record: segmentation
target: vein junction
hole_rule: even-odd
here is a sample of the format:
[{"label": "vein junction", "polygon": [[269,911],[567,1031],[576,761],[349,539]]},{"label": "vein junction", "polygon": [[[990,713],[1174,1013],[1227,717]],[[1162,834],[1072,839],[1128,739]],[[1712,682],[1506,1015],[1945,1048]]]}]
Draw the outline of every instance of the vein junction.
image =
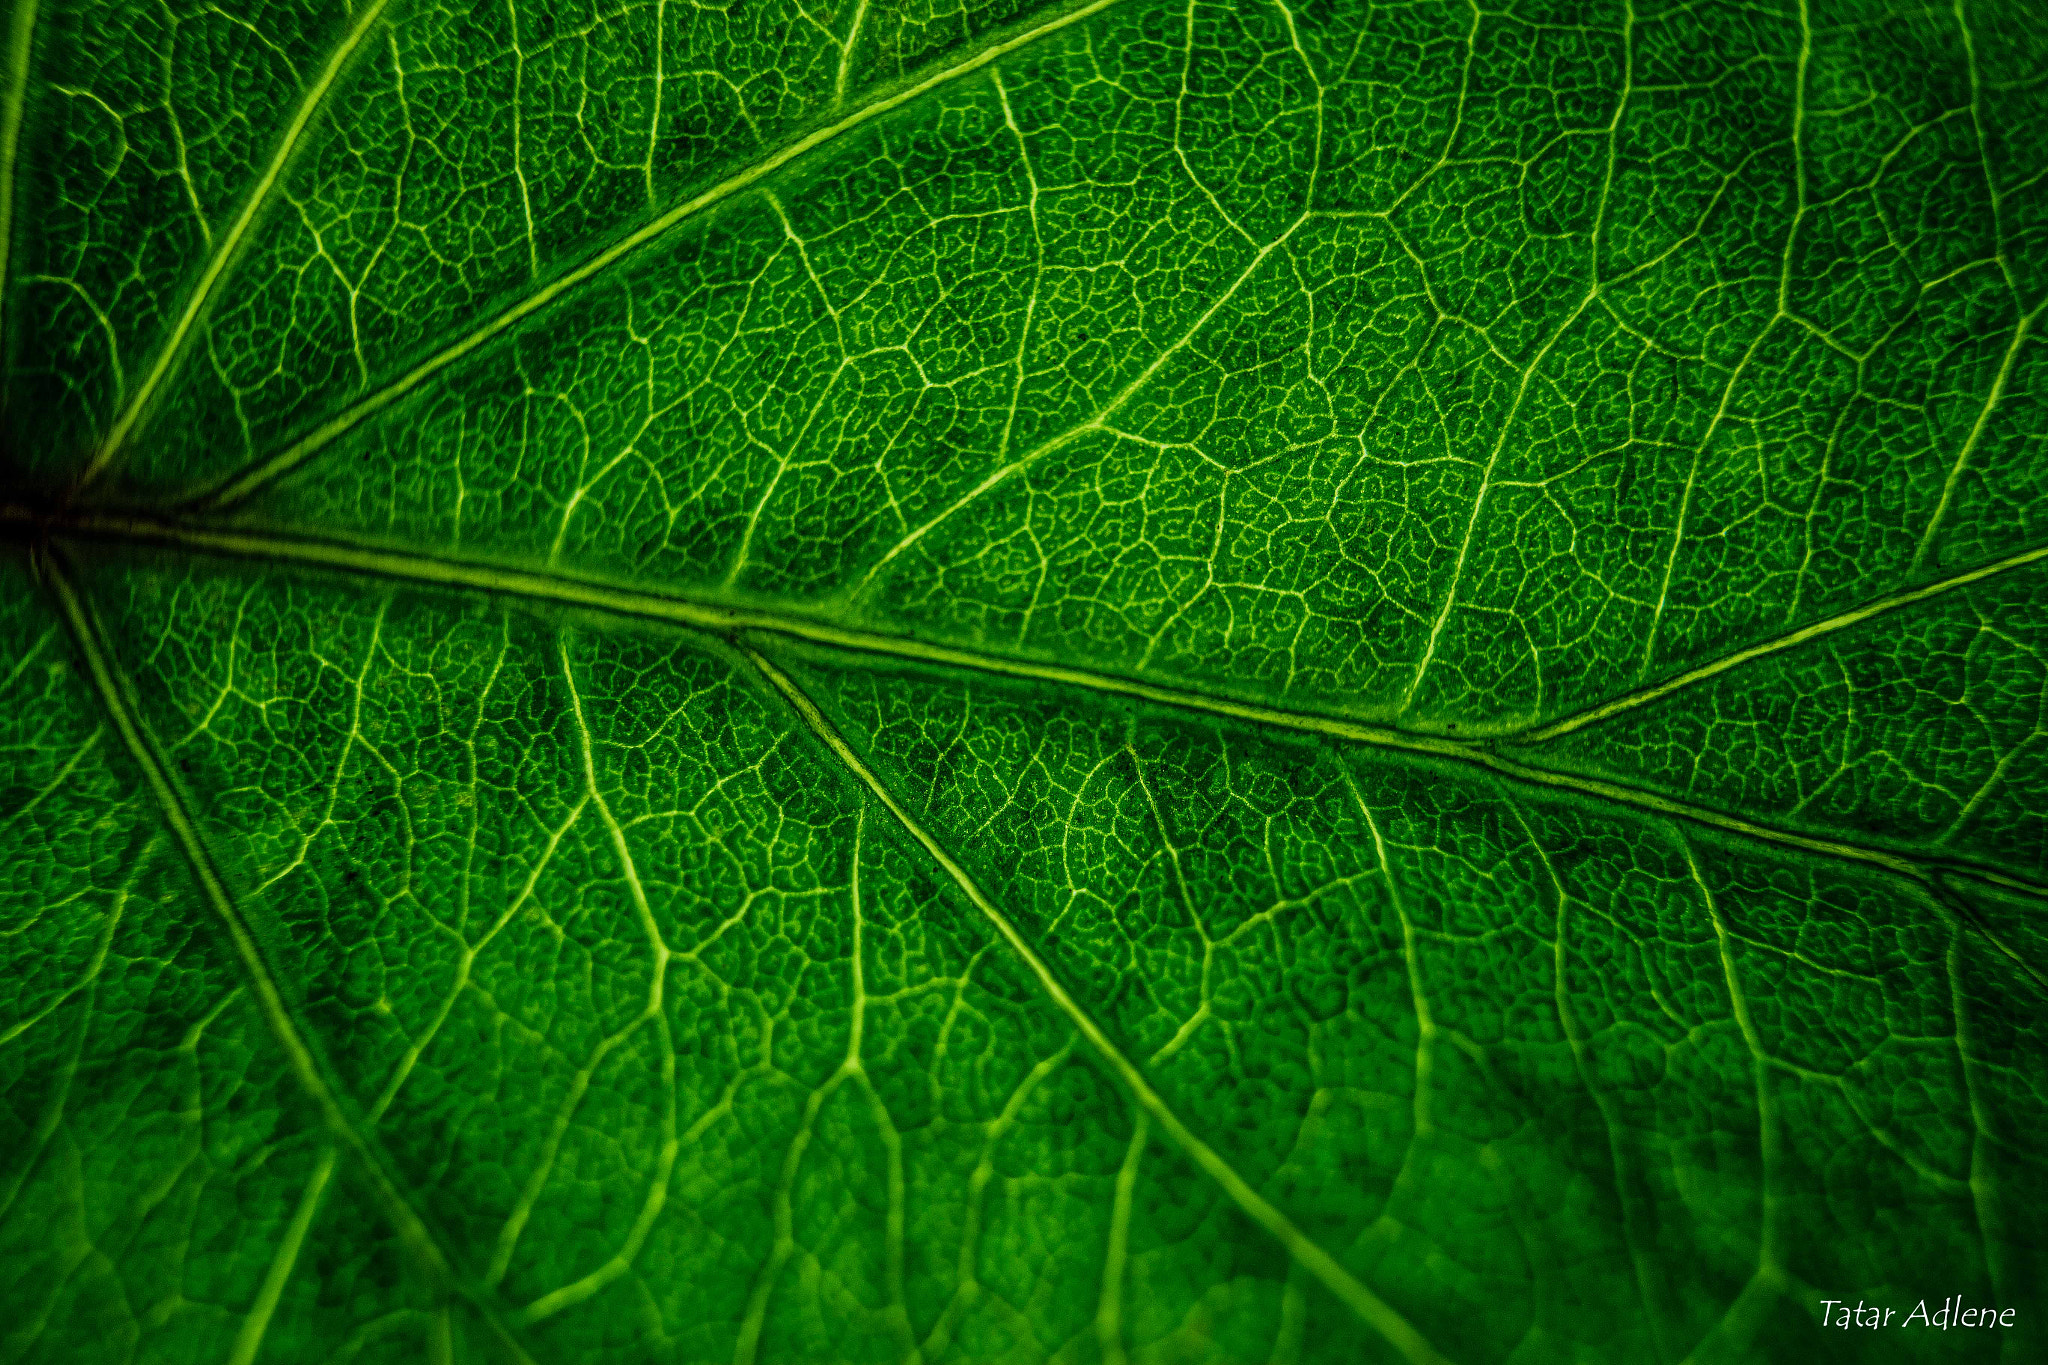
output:
[{"label": "vein junction", "polygon": [[52,520],[19,507],[0,507],[0,525],[281,564],[297,565],[659,621],[737,641],[760,635],[936,666],[1047,682],[1088,692],[1159,704],[1227,719],[1479,766],[1515,780],[1689,819],[1754,839],[1867,863],[1925,881],[1944,869],[2031,894],[2048,895],[2048,888],[2028,878],[1940,855],[1898,852],[1800,832],[1668,796],[1659,791],[1545,767],[1529,760],[1537,745],[1656,702],[1722,673],[2008,572],[2028,569],[2048,558],[2048,547],[2025,551],[1932,585],[1852,609],[1775,641],[1750,647],[1577,717],[1501,741],[1470,741],[1244,701],[1048,662],[976,651],[838,626],[825,619],[624,588],[563,574],[424,555],[369,545],[275,535],[196,523],[91,514]]}]

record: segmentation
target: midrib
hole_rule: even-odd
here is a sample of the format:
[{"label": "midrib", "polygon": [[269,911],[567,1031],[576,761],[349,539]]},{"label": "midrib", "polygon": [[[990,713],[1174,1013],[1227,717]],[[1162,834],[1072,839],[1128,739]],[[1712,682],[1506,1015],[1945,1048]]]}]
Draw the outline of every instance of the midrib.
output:
[{"label": "midrib", "polygon": [[0,505],[0,532],[161,547],[209,556],[262,561],[660,622],[741,643],[764,637],[925,665],[1038,682],[1477,767],[1516,782],[1685,820],[1764,843],[1873,866],[1928,884],[1942,873],[1966,876],[2028,895],[2048,897],[2048,884],[1959,858],[1929,858],[1802,833],[1631,785],[1549,768],[1525,760],[1536,743],[1661,700],[1679,689],[1934,596],[2048,560],[2048,546],[2035,547],[1914,590],[1865,604],[1533,732],[1478,742],[1412,732],[1311,711],[1288,709],[1081,668],[847,627],[801,613],[642,590],[554,571],[435,556],[364,541],[281,534],[130,515],[84,512],[51,517],[19,506]]}]

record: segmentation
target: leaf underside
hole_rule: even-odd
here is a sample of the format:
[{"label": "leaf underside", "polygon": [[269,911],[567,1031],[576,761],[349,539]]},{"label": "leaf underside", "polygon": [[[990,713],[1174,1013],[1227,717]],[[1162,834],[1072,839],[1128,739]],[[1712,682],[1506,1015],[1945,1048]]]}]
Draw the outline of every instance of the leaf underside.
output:
[{"label": "leaf underside", "polygon": [[[0,1362],[1330,1362],[2033,1361],[2045,1355],[2048,1087],[2048,40],[2027,0],[1785,4],[964,3],[10,0],[0,109],[0,529],[0,743]],[[1839,1306],[1955,1297],[2016,1313],[1993,1330],[1822,1329]]]}]

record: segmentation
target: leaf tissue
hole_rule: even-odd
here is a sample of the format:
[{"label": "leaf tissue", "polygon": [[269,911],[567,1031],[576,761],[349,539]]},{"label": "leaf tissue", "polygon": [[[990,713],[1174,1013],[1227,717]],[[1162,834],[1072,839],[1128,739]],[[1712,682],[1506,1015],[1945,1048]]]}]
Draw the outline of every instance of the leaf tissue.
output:
[{"label": "leaf tissue", "polygon": [[2038,1362],[2048,1349],[2048,27],[2033,0],[12,0],[0,23],[0,1363],[696,1365],[1671,1365],[1759,1361]]}]

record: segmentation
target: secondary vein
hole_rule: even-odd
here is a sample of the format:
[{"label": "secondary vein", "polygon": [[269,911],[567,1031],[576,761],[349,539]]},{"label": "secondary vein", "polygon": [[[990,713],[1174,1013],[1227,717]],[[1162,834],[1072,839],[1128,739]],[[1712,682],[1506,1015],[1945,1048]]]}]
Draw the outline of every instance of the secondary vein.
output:
[{"label": "secondary vein", "polygon": [[666,234],[669,230],[757,185],[792,162],[935,89],[992,65],[996,60],[1107,9],[1119,0],[1092,0],[1076,5],[1070,0],[1066,7],[1026,27],[1001,30],[933,70],[881,87],[868,102],[788,142],[730,176],[655,217],[625,237],[511,304],[491,319],[389,383],[353,403],[277,453],[264,457],[194,495],[186,505],[196,512],[230,507],[304,464],[347,431],[410,393],[442,370]]},{"label": "secondary vein", "polygon": [[4,97],[0,97],[0,339],[4,339],[7,303],[11,295],[10,274],[16,176],[20,138],[38,6],[37,0],[17,0],[10,25],[5,72],[6,87]]},{"label": "secondary vein", "polygon": [[1675,692],[1762,658],[1877,617],[2048,558],[2048,545],[2041,545],[1906,591],[1860,605],[1710,661],[1657,684],[1637,690],[1536,729],[1504,737],[1513,743],[1531,745],[1551,740],[1659,700]]},{"label": "secondary vein", "polygon": [[[299,1085],[320,1114],[326,1127],[355,1159],[376,1192],[398,1234],[440,1285],[462,1291],[451,1261],[389,1171],[381,1153],[353,1119],[299,1030],[261,941],[218,870],[202,834],[149,735],[129,705],[127,693],[85,601],[68,570],[55,555],[43,560],[44,580],[49,583],[103,708],[143,775],[172,834],[193,871],[203,898],[224,926],[262,1016]],[[468,1295],[505,1346],[525,1365],[532,1363],[508,1332],[491,1304]]]},{"label": "secondary vein", "polygon": [[343,70],[378,24],[391,0],[371,0],[329,55],[272,150],[270,158],[227,231],[215,243],[172,330],[158,350],[153,363],[80,476],[80,487],[90,484],[110,467],[174,370],[211,299],[228,277],[249,230],[281,179],[285,167],[321,106],[339,81]]},{"label": "secondary vein", "polygon": [[1071,995],[1013,923],[859,757],[795,681],[756,650],[742,646],[745,657],[782,696],[850,773],[871,791],[989,921],[1044,991],[1125,1085],[1142,1108],[1180,1150],[1218,1184],[1240,1209],[1282,1243],[1302,1266],[1398,1350],[1411,1365],[1443,1365],[1443,1359],[1403,1316],[1382,1300],[1297,1227],[1181,1121],[1145,1077]]},{"label": "secondary vein", "polygon": [[1935,508],[1916,547],[1913,566],[1916,570],[1934,548],[1937,535],[1955,498],[1963,474],[2002,400],[2019,354],[2026,343],[2035,320],[2048,306],[2047,298],[2019,318],[1984,399],[1947,473]]}]

